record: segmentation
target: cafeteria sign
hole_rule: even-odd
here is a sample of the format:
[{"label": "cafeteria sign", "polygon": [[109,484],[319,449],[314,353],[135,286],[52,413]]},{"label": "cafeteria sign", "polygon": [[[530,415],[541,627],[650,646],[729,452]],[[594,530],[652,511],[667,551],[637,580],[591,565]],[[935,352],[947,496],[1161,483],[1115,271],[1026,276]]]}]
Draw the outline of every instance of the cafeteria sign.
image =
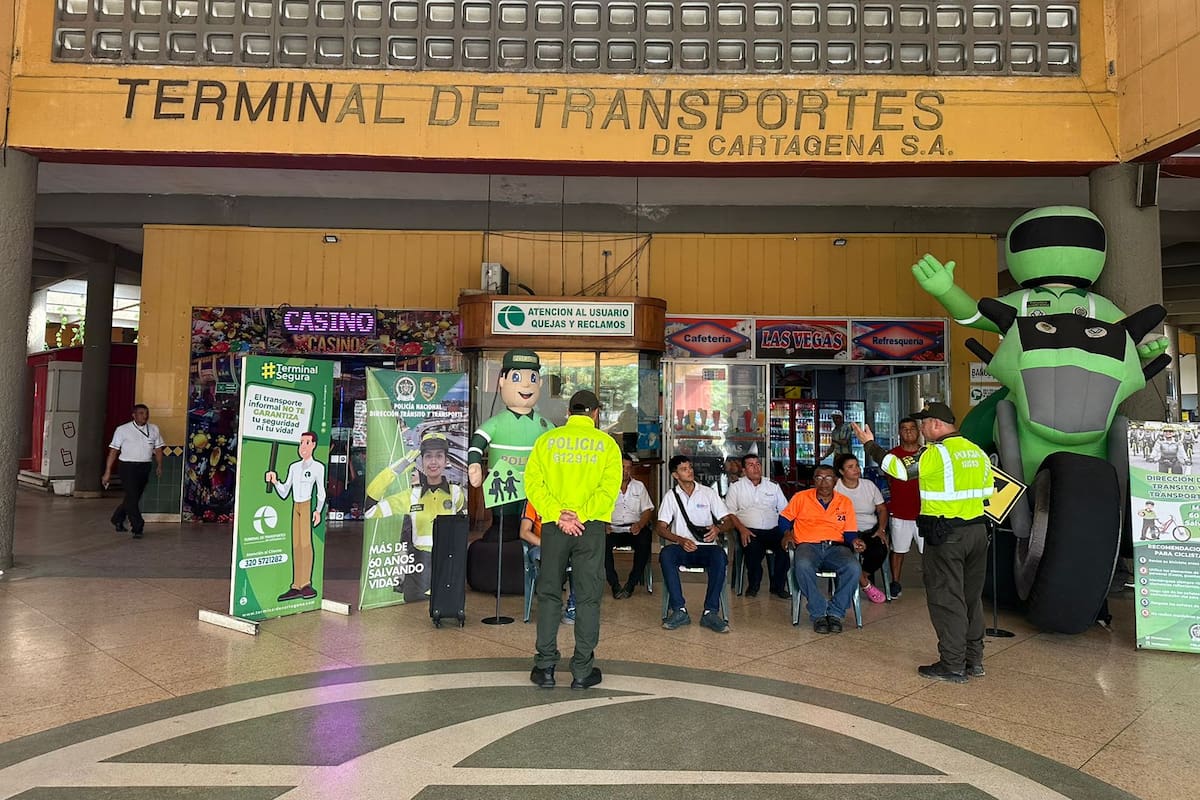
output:
[{"label": "cafeteria sign", "polygon": [[505,300],[492,302],[492,333],[503,335],[598,336],[632,336],[634,332],[634,304],[560,301],[538,301],[516,302]]}]

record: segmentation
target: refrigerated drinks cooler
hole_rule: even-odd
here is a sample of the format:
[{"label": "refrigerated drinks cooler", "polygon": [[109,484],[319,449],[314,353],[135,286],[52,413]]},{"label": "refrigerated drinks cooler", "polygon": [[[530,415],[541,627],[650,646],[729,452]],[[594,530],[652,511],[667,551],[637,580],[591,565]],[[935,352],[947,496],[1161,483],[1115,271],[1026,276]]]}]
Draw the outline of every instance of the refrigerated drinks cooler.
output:
[{"label": "refrigerated drinks cooler", "polygon": [[[833,427],[832,414],[843,413],[846,422],[862,423],[865,418],[865,403],[861,401],[776,399],[770,403],[770,430],[771,478],[781,483],[808,484],[813,469],[830,446]],[[865,455],[861,444],[854,438],[852,448],[865,467]]]}]

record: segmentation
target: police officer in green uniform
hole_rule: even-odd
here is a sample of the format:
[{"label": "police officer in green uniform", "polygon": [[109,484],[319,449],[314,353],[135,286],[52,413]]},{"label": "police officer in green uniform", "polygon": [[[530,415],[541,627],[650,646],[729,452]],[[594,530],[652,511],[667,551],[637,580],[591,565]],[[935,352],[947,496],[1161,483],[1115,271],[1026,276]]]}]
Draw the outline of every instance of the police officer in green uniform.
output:
[{"label": "police officer in green uniform", "polygon": [[583,389],[570,397],[567,423],[539,437],[533,448],[524,473],[527,498],[542,516],[541,565],[536,588],[538,600],[536,654],[530,680],[542,689],[555,687],[554,671],[560,656],[556,640],[562,612],[562,589],[568,565],[572,567],[576,596],[575,651],[570,663],[573,689],[585,689],[602,682],[601,670],[594,666],[594,650],[598,643],[600,602],[605,584],[604,565],[606,526],[610,522],[622,481],[621,449],[611,435],[597,429],[599,402],[594,393]]},{"label": "police officer in green uniform", "polygon": [[403,591],[406,603],[423,600],[429,595],[434,522],[438,516],[464,513],[466,504],[465,494],[460,487],[451,483],[445,475],[449,453],[449,443],[444,433],[430,432],[423,436],[420,446],[420,468],[417,481],[410,490],[408,513],[413,560],[404,566],[405,574],[396,591]]},{"label": "police officer in green uniform", "polygon": [[923,559],[924,579],[931,622],[938,637],[939,661],[917,668],[922,677],[959,683],[985,675],[983,664],[984,620],[982,602],[988,544],[986,521],[983,514],[985,498],[994,493],[994,480],[989,459],[979,447],[958,433],[953,412],[943,403],[931,403],[923,410],[911,416],[919,422],[926,445],[911,456],[897,457],[876,444],[869,426],[851,425],[868,454],[889,476],[901,480],[918,479],[920,496],[918,526],[927,544]]},{"label": "police officer in green uniform", "polygon": [[[503,357],[498,389],[506,408],[483,422],[472,435],[468,452],[468,479],[471,486],[489,491],[491,483],[484,488],[485,464],[492,470],[498,469],[505,460],[504,472],[512,470],[515,478],[521,476],[535,441],[554,426],[535,409],[542,387],[540,360],[535,351],[518,348],[507,351]],[[500,516],[511,518],[511,525],[506,526],[505,537],[515,539],[519,530],[518,519],[523,509],[523,494],[513,499],[500,488],[498,500],[508,498],[514,501],[498,505]]]}]

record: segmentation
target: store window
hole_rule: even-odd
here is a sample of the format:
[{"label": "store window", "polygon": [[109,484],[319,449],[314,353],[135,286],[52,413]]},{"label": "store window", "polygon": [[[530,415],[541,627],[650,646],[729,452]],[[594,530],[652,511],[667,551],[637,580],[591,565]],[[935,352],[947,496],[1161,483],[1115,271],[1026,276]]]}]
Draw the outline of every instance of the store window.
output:
[{"label": "store window", "polygon": [[[538,351],[541,367],[541,391],[537,410],[555,425],[563,425],[568,415],[568,401],[574,392],[584,389],[595,391],[601,403],[599,427],[614,435],[624,450],[648,457],[657,455],[657,440],[644,434],[639,443],[639,425],[656,423],[658,412],[658,355],[634,352],[560,351]],[[475,400],[473,426],[489,418],[504,407],[497,392],[500,368],[505,350],[490,350],[482,353],[474,365]]]}]

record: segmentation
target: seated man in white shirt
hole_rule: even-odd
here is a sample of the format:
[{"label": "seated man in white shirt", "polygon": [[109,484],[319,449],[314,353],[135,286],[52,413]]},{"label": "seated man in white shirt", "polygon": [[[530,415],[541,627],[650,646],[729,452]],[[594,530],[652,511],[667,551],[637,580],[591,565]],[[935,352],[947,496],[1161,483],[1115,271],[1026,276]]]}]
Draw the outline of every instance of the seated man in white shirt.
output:
[{"label": "seated man in white shirt", "polygon": [[[605,567],[607,579],[615,599],[623,599],[631,596],[636,586],[643,581],[643,576],[650,557],[652,529],[650,524],[654,510],[654,506],[643,483],[632,477],[633,457],[630,453],[622,453],[622,482],[606,537]],[[620,584],[614,563],[613,548],[631,546],[634,556],[632,569],[624,587]]]},{"label": "seated man in white shirt", "polygon": [[787,587],[789,558],[784,545],[785,537],[778,527],[779,516],[788,504],[778,484],[763,477],[762,462],[757,454],[748,454],[742,458],[743,477],[730,486],[725,502],[741,541],[748,572],[748,584],[744,594],[752,598],[758,593],[763,575],[762,562],[768,550],[774,553],[772,573],[769,577],[770,592],[784,599],[792,597]]},{"label": "seated man in white shirt", "polygon": [[729,631],[728,622],[720,614],[720,603],[727,566],[727,555],[719,540],[719,535],[732,527],[729,513],[724,503],[715,491],[696,482],[692,465],[688,456],[676,455],[669,460],[669,468],[676,485],[665,493],[659,507],[657,533],[669,543],[660,550],[660,564],[668,597],[668,615],[662,626],[669,631],[690,623],[679,575],[679,567],[701,567],[706,571],[707,587],[701,625],[721,634]]}]

